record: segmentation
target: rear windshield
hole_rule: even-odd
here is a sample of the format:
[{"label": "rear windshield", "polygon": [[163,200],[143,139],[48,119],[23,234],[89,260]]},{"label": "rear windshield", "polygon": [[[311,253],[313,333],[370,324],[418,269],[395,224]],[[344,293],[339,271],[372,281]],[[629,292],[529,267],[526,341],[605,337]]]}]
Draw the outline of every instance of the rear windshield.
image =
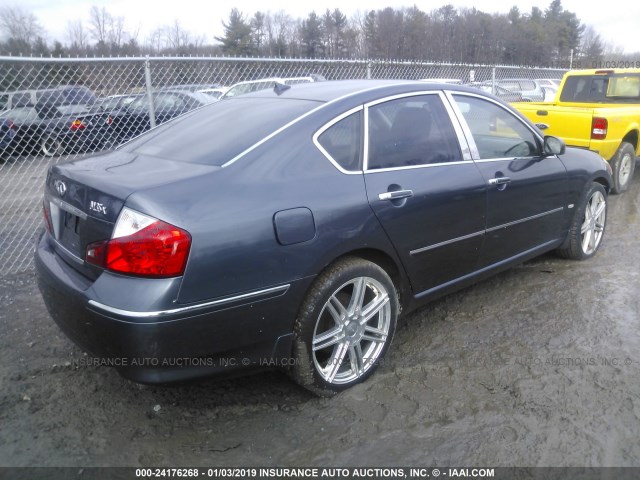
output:
[{"label": "rear windshield", "polygon": [[197,163],[220,166],[283,126],[307,112],[320,105],[320,103],[306,100],[267,98],[240,97],[236,99],[217,102],[182,116],[159,127],[126,144],[122,149],[129,152],[191,163]]},{"label": "rear windshield", "polygon": [[640,103],[640,74],[619,74],[613,75],[569,76],[566,80],[559,99],[564,102],[585,103],[609,103],[636,104]]}]

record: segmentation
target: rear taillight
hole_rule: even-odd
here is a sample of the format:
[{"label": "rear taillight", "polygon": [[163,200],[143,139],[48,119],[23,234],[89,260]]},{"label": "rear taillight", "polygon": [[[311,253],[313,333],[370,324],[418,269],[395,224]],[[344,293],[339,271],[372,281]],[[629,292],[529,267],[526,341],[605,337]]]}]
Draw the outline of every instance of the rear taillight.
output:
[{"label": "rear taillight", "polygon": [[105,122],[107,125],[111,125],[113,123],[113,119],[110,115],[106,118]]},{"label": "rear taillight", "polygon": [[99,266],[108,270],[130,275],[150,277],[171,277],[183,275],[185,269],[191,243],[191,237],[189,233],[177,227],[127,208],[121,212],[116,223],[113,236],[110,240],[93,243],[87,246],[86,257],[87,263]]},{"label": "rear taillight", "polygon": [[10,120],[7,120],[7,125],[9,129],[11,129],[15,130],[16,128],[15,124]]},{"label": "rear taillight", "polygon": [[598,140],[602,140],[606,138],[608,126],[608,122],[606,118],[594,117],[592,121],[592,128],[591,139]]},{"label": "rear taillight", "polygon": [[70,128],[72,130],[80,130],[85,128],[86,127],[82,121],[77,119],[71,123]]},{"label": "rear taillight", "polygon": [[51,234],[53,234],[53,228],[49,211],[47,207],[47,203],[45,200],[43,203],[43,213],[45,224],[46,230]]}]

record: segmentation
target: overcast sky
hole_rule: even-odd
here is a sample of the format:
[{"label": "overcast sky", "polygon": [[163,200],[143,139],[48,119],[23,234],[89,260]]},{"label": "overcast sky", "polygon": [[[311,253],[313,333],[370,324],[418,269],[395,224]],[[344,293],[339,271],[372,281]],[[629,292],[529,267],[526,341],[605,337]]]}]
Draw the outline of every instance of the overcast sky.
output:
[{"label": "overcast sky", "polygon": [[[356,1],[352,0],[318,0],[314,2],[278,0],[236,0],[232,2],[197,0],[22,0],[16,4],[34,13],[48,32],[49,40],[57,39],[65,43],[67,22],[71,20],[82,20],[88,23],[89,11],[92,5],[103,6],[114,16],[124,16],[127,31],[139,31],[138,41],[142,43],[155,28],[173,23],[177,18],[183,28],[198,36],[203,35],[207,42],[213,42],[213,37],[222,35],[222,21],[227,19],[233,6],[250,16],[257,11],[270,11],[274,13],[282,9],[295,18],[304,18],[313,10],[321,14],[328,8],[332,10],[338,8],[349,17],[358,10],[363,11],[381,9],[389,6],[394,8],[409,7],[415,5],[422,10],[428,12],[449,2],[456,7],[475,7],[487,13],[505,13],[515,4],[524,12],[529,12],[532,5],[521,0],[493,0],[489,2],[476,2],[469,0],[438,1],[373,0]],[[562,0],[563,9],[575,12],[583,23],[594,27],[604,41],[624,48],[626,53],[640,52],[640,2],[634,1],[610,0],[606,2],[596,2],[592,0]],[[546,0],[536,5],[544,11],[552,0]]]}]

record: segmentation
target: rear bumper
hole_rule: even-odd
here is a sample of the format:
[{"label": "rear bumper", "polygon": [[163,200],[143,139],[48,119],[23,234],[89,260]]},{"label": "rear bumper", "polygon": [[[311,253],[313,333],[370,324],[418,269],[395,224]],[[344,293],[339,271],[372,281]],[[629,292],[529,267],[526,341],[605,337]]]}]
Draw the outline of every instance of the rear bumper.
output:
[{"label": "rear bumper", "polygon": [[[93,282],[80,275],[57,255],[45,234],[39,240],[35,255],[39,289],[51,316],[69,338],[93,356],[100,359],[100,365],[115,365],[123,376],[142,383],[165,383],[233,372],[237,370],[285,364],[290,355],[293,326],[299,303],[312,279],[308,279],[193,305],[172,305],[169,297],[175,298],[174,279],[159,280],[135,279],[107,274]],[[114,299],[119,282],[122,286],[119,305],[109,305],[105,299]],[[145,298],[133,305],[142,293],[158,298]],[[164,303],[173,306],[169,308],[157,308]]]}]

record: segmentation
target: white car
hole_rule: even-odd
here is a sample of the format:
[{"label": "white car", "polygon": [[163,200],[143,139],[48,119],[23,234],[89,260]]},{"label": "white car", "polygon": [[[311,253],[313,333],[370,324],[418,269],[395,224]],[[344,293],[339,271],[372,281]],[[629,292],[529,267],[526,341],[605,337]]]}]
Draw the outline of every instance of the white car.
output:
[{"label": "white car", "polygon": [[286,78],[276,77],[239,82],[233,85],[227,90],[225,94],[220,97],[220,100],[261,90],[269,89],[275,87],[276,84],[291,85],[305,83],[309,83],[326,80],[320,75],[314,75],[301,77],[290,77]]},{"label": "white car", "polygon": [[215,100],[220,100],[223,95],[229,90],[229,87],[220,87],[216,88],[208,88],[200,90],[197,91],[197,92],[205,94],[211,97]]}]

